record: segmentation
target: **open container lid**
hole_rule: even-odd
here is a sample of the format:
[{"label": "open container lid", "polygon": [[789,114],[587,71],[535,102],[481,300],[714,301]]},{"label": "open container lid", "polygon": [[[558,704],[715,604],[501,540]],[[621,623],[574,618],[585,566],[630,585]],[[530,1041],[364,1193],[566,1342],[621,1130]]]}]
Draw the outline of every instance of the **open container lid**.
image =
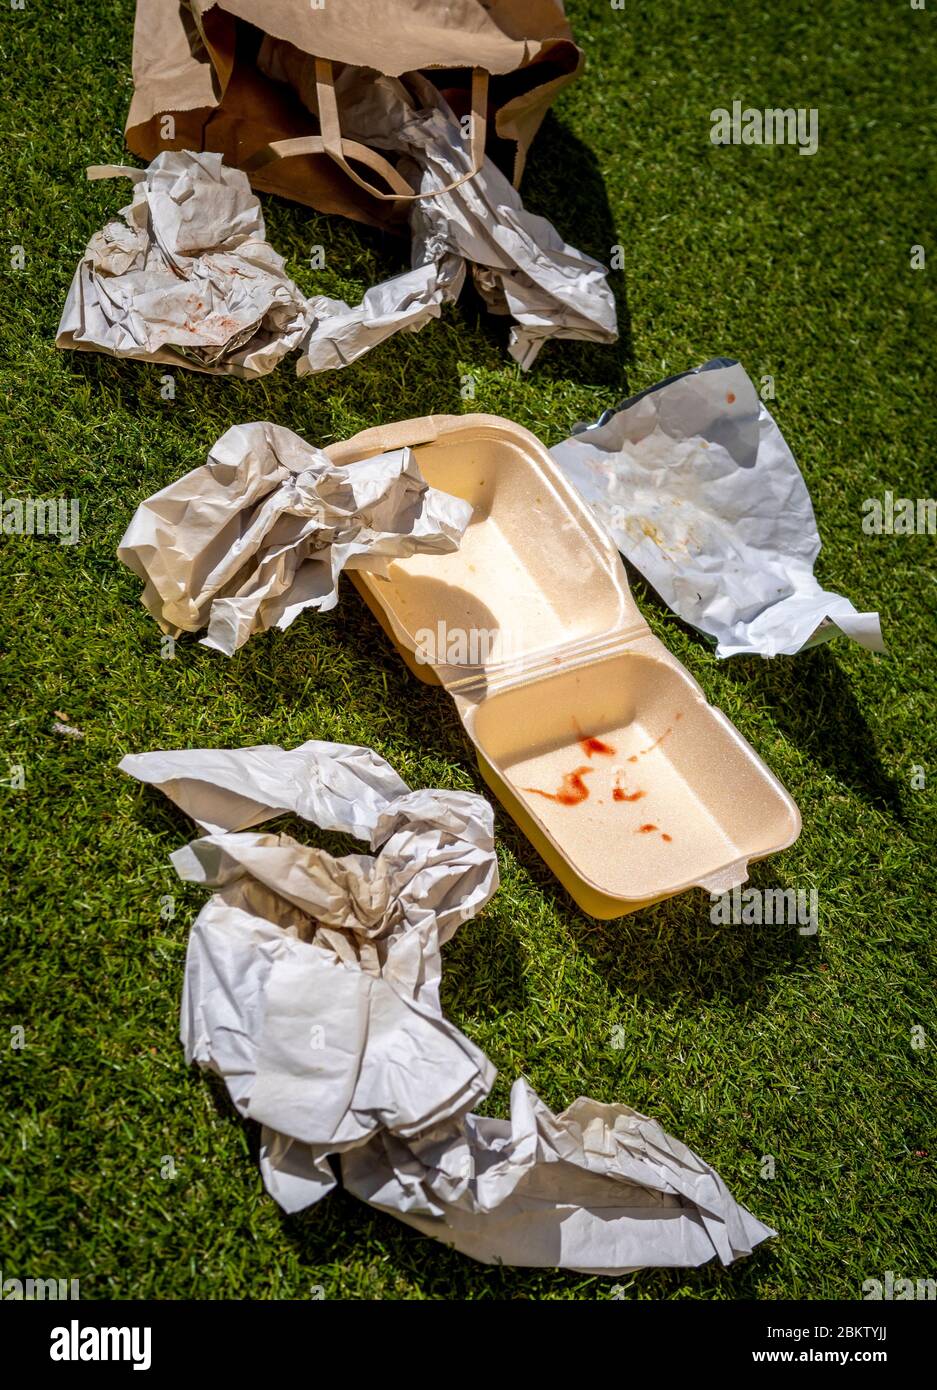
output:
[{"label": "open container lid", "polygon": [[[342,464],[411,444],[427,483],[470,501],[474,514],[457,553],[392,560],[384,577],[361,569],[355,581],[398,645],[430,664],[450,690],[489,784],[581,907],[595,917],[613,917],[694,886],[719,893],[745,881],[748,863],[790,845],[800,830],[799,812],[789,796],[725,716],[710,706],[696,681],[651,633],[635,604],[614,542],[529,431],[496,417],[473,415],[408,421],[365,433],[327,452]],[[491,637],[492,647],[479,651],[478,641]]]},{"label": "open container lid", "polygon": [[327,451],[336,462],[347,463],[406,445],[414,447],[421,470],[429,485],[471,502],[474,513],[458,550],[446,555],[419,554],[390,562],[385,577],[363,571],[357,576],[379,604],[395,639],[436,672],[443,683],[466,697],[613,649],[649,631],[632,597],[617,547],[570,484],[565,480],[541,442],[525,428],[491,415],[429,417],[367,431]]}]

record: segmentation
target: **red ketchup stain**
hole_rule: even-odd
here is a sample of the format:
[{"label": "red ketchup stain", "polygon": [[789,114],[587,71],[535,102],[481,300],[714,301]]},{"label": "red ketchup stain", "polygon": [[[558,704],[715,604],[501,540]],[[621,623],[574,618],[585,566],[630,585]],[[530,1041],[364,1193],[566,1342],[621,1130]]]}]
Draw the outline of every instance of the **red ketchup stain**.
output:
[{"label": "red ketchup stain", "polygon": [[598,737],[585,735],[577,720],[573,719],[573,726],[577,734],[580,746],[585,756],[591,758],[594,754],[601,755],[614,755],[616,750],[613,746]]},{"label": "red ketchup stain", "polygon": [[580,745],[585,755],[591,758],[593,754],[608,755],[613,755],[616,751],[613,746],[594,736],[584,736],[579,739]]},{"label": "red ketchup stain", "polygon": [[[638,828],[634,833],[648,834],[658,831],[658,825],[651,823],[646,823]],[[668,843],[672,842],[672,836],[664,832],[660,832],[662,840]]]},{"label": "red ketchup stain", "polygon": [[647,794],[644,790],[637,790],[633,792],[628,792],[621,784],[621,778],[622,774],[618,773],[616,777],[616,783],[612,793],[613,799],[617,802],[635,802]]},{"label": "red ketchup stain", "polygon": [[541,789],[526,787],[525,791],[539,795],[565,806],[577,805],[589,797],[589,790],[583,779],[585,775],[589,774],[595,770],[586,766],[582,766],[569,773],[564,774],[561,786],[555,793],[548,792]]}]

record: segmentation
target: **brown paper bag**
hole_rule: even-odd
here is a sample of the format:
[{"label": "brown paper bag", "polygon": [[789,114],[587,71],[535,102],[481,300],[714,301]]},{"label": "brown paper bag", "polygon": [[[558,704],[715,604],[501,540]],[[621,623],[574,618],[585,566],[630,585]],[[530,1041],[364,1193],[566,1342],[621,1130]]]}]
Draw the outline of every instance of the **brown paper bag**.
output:
[{"label": "brown paper bag", "polygon": [[[528,147],[558,90],[578,73],[583,57],[573,41],[559,0],[305,0],[137,0],[133,56],[134,94],[126,125],[126,141],[133,152],[149,161],[164,148],[219,151],[230,165],[245,169],[255,187],[291,198],[327,213],[338,212],[372,225],[404,229],[413,193],[384,154],[343,138],[333,87],[333,64],[350,64],[399,78],[419,69],[427,73],[460,118],[471,110],[472,169],[477,168],[486,151],[519,182]],[[268,35],[284,54],[314,65],[311,94],[301,101],[296,83],[272,80],[257,66],[260,47]]]}]

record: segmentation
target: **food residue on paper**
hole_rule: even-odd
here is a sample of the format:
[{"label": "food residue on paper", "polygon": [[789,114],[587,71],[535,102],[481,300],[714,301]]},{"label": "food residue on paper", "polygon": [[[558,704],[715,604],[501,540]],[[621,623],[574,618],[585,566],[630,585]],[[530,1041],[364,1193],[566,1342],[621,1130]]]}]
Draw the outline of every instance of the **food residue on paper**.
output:
[{"label": "food residue on paper", "polygon": [[571,772],[564,774],[561,786],[556,792],[548,792],[541,789],[529,787],[523,788],[527,792],[540,795],[559,804],[567,806],[577,805],[589,797],[589,790],[583,780],[584,776],[595,770],[587,766],[581,766]]},{"label": "food residue on paper", "polygon": [[726,398],[727,403],[731,405],[735,402],[736,398],[735,394],[731,391],[727,393]]},{"label": "food residue on paper", "polygon": [[660,549],[665,549],[665,538],[656,526],[646,518],[640,518],[639,523],[643,534],[654,542]]}]

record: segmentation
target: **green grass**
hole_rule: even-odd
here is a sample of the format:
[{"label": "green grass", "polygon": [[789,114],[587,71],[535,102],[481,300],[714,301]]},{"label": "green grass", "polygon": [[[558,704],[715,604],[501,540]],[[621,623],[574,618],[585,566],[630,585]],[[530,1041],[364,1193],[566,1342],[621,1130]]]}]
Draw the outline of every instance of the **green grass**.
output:
[{"label": "green grass", "polygon": [[[413,785],[482,789],[451,701],[410,678],[347,583],[337,612],[255,639],[231,661],[185,640],[170,661],[114,549],[137,503],[196,464],[230,424],[269,418],[321,445],[383,420],[462,409],[461,374],[477,377],[476,408],[513,417],[551,444],[625,394],[721,352],[776,380],[775,413],[808,481],[824,545],[817,577],[882,616],[891,654],[875,658],[843,640],[795,659],[719,661],[635,579],[635,594],[652,627],[785,782],[803,811],[804,834],[786,854],[754,867],[753,883],[819,889],[820,936],[781,927],[712,927],[700,892],[603,925],[580,915],[508,817],[497,811],[501,892],[445,951],[444,1008],[500,1068],[488,1110],[504,1114],[510,1082],[522,1071],[553,1108],[584,1094],[641,1108],[703,1155],[778,1237],[734,1269],[638,1273],[621,1280],[634,1298],[857,1298],[866,1277],[935,1275],[934,1009],[935,539],[862,535],[860,505],[870,495],[933,496],[934,152],[933,145],[934,15],[897,0],[718,4],[571,5],[588,72],[559,102],[532,150],[524,197],[573,243],[604,259],[620,243],[626,268],[613,277],[623,332],[618,348],[550,345],[527,377],[505,357],[505,328],[463,303],[417,335],[400,335],[346,371],[297,381],[287,367],[256,384],[177,373],[174,402],[159,399],[160,368],[56,351],[52,342],[71,273],[89,236],[130,196],[120,183],[85,184],[84,166],[123,158],[133,5],[67,2],[2,14],[3,494],[80,498],[83,539],[72,549],[49,539],[3,538],[0,765],[23,764],[25,788],[0,788],[7,884],[2,898],[0,1267],[5,1276],[80,1277],[83,1297],[304,1297],[318,1283],[330,1298],[607,1298],[609,1280],[480,1267],[339,1193],[291,1220],[264,1194],[255,1165],[257,1134],[235,1116],[221,1089],[185,1067],[176,1031],[186,934],[205,894],[177,883],[166,857],[192,833],[184,816],[116,771],[128,750],[329,738],[372,745]],[[405,263],[405,248],[376,233],[266,198],[269,237],[304,288],[351,297]],[[708,112],[737,98],[753,106],[818,106],[821,149],[810,159],[789,148],[712,148]],[[86,734],[80,741],[51,732],[57,709]],[[925,243],[933,265],[910,270],[912,244]],[[309,247],[326,246],[328,269],[308,269]],[[11,270],[7,247],[25,247],[25,269]],[[25,1027],[25,1049],[8,1048],[7,1029]],[[177,900],[172,921],[159,916],[164,894]],[[760,1177],[763,1155],[776,1159],[774,1180]],[[624,1028],[626,1048],[610,1048],[612,1026]],[[913,765],[926,768],[926,788],[912,786]],[[159,1176],[169,1154],[178,1176]]]}]

